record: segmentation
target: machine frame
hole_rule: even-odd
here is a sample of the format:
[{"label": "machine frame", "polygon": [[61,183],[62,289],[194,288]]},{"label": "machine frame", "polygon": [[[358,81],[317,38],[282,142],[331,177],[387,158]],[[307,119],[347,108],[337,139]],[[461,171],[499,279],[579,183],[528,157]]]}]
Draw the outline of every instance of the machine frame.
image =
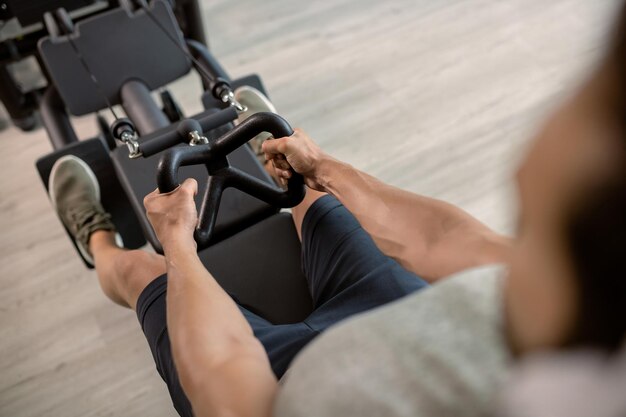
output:
[{"label": "machine frame", "polygon": [[[35,165],[46,188],[52,167],[60,157],[70,154],[81,158],[92,168],[100,184],[102,205],[111,215],[126,248],[140,248],[148,241],[158,253],[163,251],[144,211],[143,197],[158,186],[163,191],[171,191],[183,177],[194,177],[201,186],[196,201],[201,218],[196,236],[200,258],[224,289],[252,311],[274,323],[300,322],[312,312],[312,302],[300,262],[300,244],[291,216],[279,209],[297,205],[304,196],[304,183],[301,175],[293,175],[286,190],[277,187],[246,143],[263,130],[282,137],[294,132],[285,120],[274,114],[257,114],[238,125],[236,120],[240,111],[246,110],[235,100],[234,89],[245,84],[267,94],[259,76],[254,74],[232,79],[202,42],[184,37],[167,0],[135,0],[132,4],[106,10],[76,22],[64,8],[46,12],[44,19],[48,35],[38,41],[38,58],[49,78],[49,83],[37,105],[54,151],[40,158]],[[193,68],[202,78],[201,99],[205,111],[186,117],[168,91],[161,108],[154,99],[153,93]],[[111,126],[98,117],[102,133],[96,138],[79,140],[69,116],[102,112],[110,111],[116,119]],[[112,30],[111,36],[98,37],[106,29]],[[119,112],[118,103],[123,108],[126,118]],[[155,65],[166,59],[166,65]]]}]

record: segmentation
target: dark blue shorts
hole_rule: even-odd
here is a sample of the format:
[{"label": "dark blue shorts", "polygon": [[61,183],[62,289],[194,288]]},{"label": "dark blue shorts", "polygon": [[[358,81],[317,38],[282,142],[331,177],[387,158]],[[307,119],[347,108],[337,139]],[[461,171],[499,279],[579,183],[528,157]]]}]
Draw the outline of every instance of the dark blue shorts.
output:
[{"label": "dark blue shorts", "polygon": [[[350,212],[332,196],[324,196],[315,202],[305,215],[302,228],[302,265],[304,274],[307,278],[314,305],[314,312],[303,323],[275,325],[240,306],[242,312],[266,350],[273,369],[278,379],[284,374],[295,355],[310,341],[327,328],[348,317],[380,306],[398,299],[427,286],[424,280],[403,268],[396,262],[382,253]],[[166,324],[166,303],[167,275],[157,278],[147,286],[138,299],[137,314],[153,355],[158,372],[167,384],[176,410],[183,416],[192,416],[191,407],[179,383],[172,356]]]}]

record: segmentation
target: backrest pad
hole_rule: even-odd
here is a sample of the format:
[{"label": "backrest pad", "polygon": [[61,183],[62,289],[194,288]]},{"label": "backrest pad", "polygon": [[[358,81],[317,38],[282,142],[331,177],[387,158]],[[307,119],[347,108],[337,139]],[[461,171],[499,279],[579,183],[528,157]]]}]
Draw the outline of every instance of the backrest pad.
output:
[{"label": "backrest pad", "polygon": [[[125,9],[118,8],[78,22],[71,37],[79,52],[98,81],[101,92],[91,79],[71,45],[67,36],[57,38],[45,37],[40,40],[38,46],[41,57],[51,77],[70,113],[74,115],[82,115],[94,112],[106,107],[102,92],[106,95],[111,104],[121,104],[120,90],[124,83],[132,78],[142,80],[152,91],[187,74],[191,67],[189,60],[179,48],[142,9],[132,13]],[[162,0],[154,0],[151,6],[153,15],[183,47],[184,41],[170,7]]]}]

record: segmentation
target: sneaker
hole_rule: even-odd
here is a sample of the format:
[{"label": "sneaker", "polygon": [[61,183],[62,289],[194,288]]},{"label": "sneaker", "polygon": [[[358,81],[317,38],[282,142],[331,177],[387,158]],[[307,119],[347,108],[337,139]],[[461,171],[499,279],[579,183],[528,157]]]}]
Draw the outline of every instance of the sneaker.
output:
[{"label": "sneaker", "polygon": [[[256,88],[249,86],[241,86],[234,91],[235,100],[247,107],[246,111],[239,114],[237,121],[237,123],[240,123],[255,113],[264,112],[268,112],[277,113],[276,109],[268,98]],[[263,132],[249,141],[250,146],[262,165],[265,165],[265,160],[262,150],[262,143],[266,140],[273,136],[267,132]]]},{"label": "sneaker", "polygon": [[89,239],[92,233],[98,230],[105,230],[114,231],[115,227],[111,220],[111,216],[103,208],[100,202],[100,190],[97,178],[93,172],[85,162],[74,156],[68,155],[60,158],[53,165],[49,179],[49,193],[50,199],[59,217],[74,239],[81,254],[87,262],[93,266],[94,262],[88,246]]}]

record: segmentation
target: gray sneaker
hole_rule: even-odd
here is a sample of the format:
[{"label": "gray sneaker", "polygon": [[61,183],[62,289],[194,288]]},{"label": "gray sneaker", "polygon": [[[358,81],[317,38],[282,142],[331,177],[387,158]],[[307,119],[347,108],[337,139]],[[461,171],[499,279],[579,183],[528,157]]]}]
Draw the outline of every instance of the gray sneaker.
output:
[{"label": "gray sneaker", "polygon": [[[261,112],[268,112],[277,113],[276,109],[269,99],[256,88],[248,86],[241,86],[234,91],[234,95],[236,100],[247,107],[246,111],[239,114],[238,123],[242,122],[253,114]],[[270,133],[264,132],[251,139],[248,143],[263,166],[265,162],[262,150],[262,145],[264,141],[273,136]]]},{"label": "gray sneaker", "polygon": [[50,199],[62,222],[74,238],[82,256],[92,265],[94,264],[93,258],[88,248],[89,236],[97,230],[105,230],[114,231],[115,227],[111,220],[111,216],[102,208],[100,201],[100,190],[97,178],[93,172],[85,162],[74,156],[69,155],[59,158],[53,165],[49,179],[49,193]]}]

